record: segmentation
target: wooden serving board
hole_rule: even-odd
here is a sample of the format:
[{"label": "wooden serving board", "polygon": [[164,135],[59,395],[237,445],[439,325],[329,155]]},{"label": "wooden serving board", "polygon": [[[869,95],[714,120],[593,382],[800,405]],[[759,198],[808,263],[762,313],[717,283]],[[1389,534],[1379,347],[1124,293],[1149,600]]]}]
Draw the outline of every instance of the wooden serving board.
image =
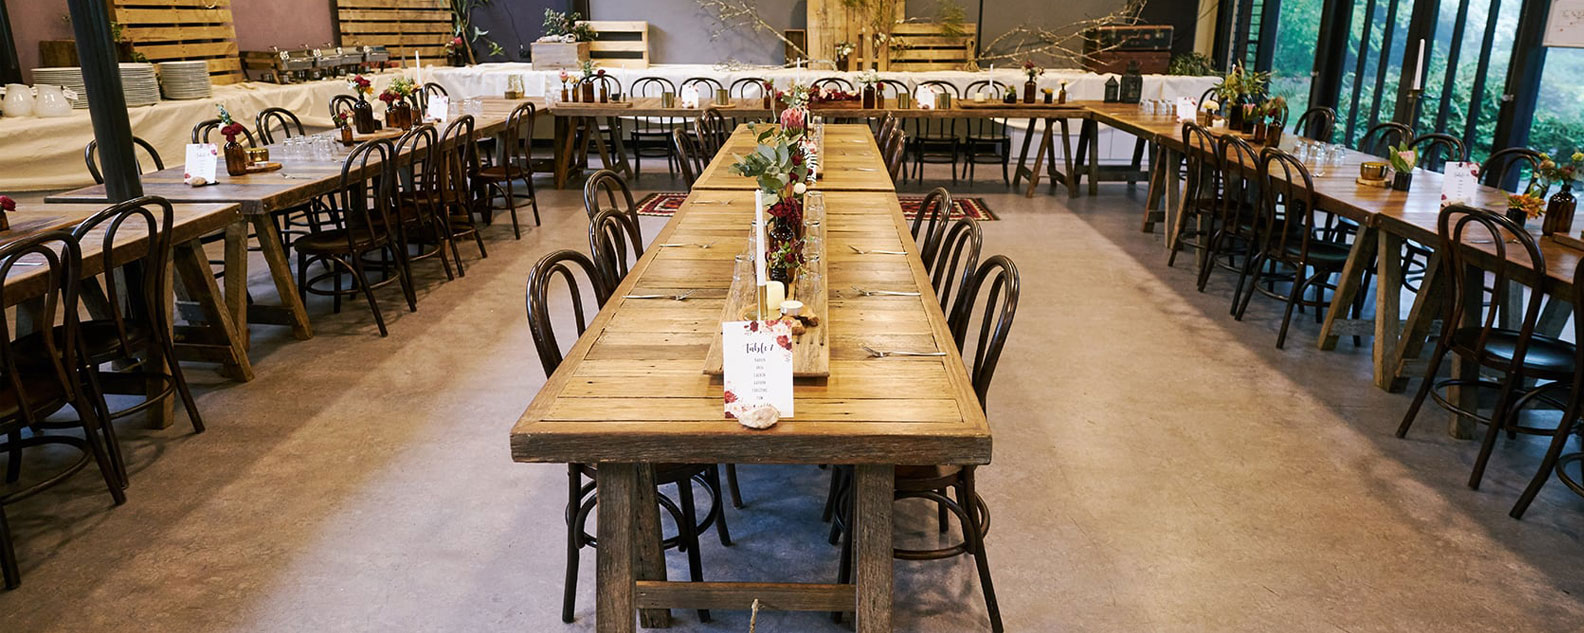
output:
[{"label": "wooden serving board", "polygon": [[264,173],[282,169],[282,163],[270,161],[269,162],[255,163],[248,166],[247,173]]},{"label": "wooden serving board", "polygon": [[1584,240],[1578,236],[1560,232],[1550,236],[1553,240],[1559,244],[1578,250],[1584,251]]},{"label": "wooden serving board", "polygon": [[349,147],[370,141],[396,138],[402,135],[406,131],[399,128],[393,128],[387,127],[368,135],[354,133],[350,142],[342,139],[338,136],[336,137],[337,141]]},{"label": "wooden serving board", "polygon": [[[822,253],[818,263],[818,273],[824,282],[819,292],[812,296],[794,296],[790,298],[803,302],[802,314],[819,318],[819,325],[808,327],[803,334],[794,336],[793,345],[793,374],[795,378],[826,377],[830,376],[829,315],[828,306],[829,278],[826,267],[827,257]],[[734,281],[727,294],[720,319],[722,323],[750,319],[756,303],[756,282],[751,276]],[[716,328],[705,364],[704,373],[710,375],[723,375],[723,343],[719,328]]]}]

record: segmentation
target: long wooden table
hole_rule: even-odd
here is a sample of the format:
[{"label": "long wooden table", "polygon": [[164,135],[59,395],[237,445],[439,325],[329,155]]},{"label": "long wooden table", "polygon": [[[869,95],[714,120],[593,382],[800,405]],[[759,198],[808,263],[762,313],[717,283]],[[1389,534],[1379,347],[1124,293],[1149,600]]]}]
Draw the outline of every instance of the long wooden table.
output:
[{"label": "long wooden table", "polygon": [[[645,625],[666,625],[670,608],[747,609],[755,597],[771,609],[856,612],[858,632],[891,631],[892,556],[891,529],[896,464],[988,464],[992,437],[893,192],[825,190],[831,308],[823,323],[830,329],[831,367],[829,379],[796,381],[797,415],[766,431],[751,431],[724,417],[721,382],[703,373],[705,357],[715,336],[738,248],[684,249],[652,248],[644,254],[513,427],[510,446],[516,462],[598,463],[597,631],[604,633],[634,631],[634,613],[642,608]],[[657,462],[855,464],[855,584],[667,582],[657,534],[659,529],[652,465]],[[696,189],[653,242],[745,242],[753,211],[753,191]],[[897,350],[945,352],[945,357],[869,358],[862,345]],[[628,294],[673,293],[685,289],[695,293],[683,302],[623,299]],[[853,287],[920,292],[918,297],[866,296],[842,290]],[[853,253],[849,248],[907,251],[906,256]],[[832,124],[827,138],[857,134]]]},{"label": "long wooden table", "polygon": [[[868,191],[893,192],[895,188],[871,133],[866,125],[826,124],[823,145],[820,154],[821,165],[813,189],[824,191]],[[754,152],[758,141],[746,125],[740,127],[723,145],[721,150],[700,174],[694,186],[696,190],[721,190],[752,191],[758,188],[754,179],[730,173],[728,168],[739,156]]]},{"label": "long wooden table", "polygon": [[[225,374],[242,381],[251,380],[253,376],[245,345],[223,302],[198,238],[233,224],[240,215],[237,204],[173,204],[174,217],[171,229],[174,251],[175,295],[198,306],[202,319],[174,328],[176,351],[183,358],[220,363]],[[0,244],[45,232],[70,229],[106,207],[102,204],[50,204],[25,206],[9,214],[11,229],[0,233]],[[18,307],[19,330],[47,327],[35,322],[41,307],[33,303],[48,291],[43,266],[17,266],[4,281],[7,288],[5,308]],[[87,234],[80,243],[83,259],[82,278],[89,279],[104,274],[104,224]],[[111,265],[118,265],[145,256],[147,245],[137,225],[129,226],[111,250]],[[171,402],[151,411],[155,426],[168,426],[173,418]],[[99,313],[103,295],[87,289],[81,296],[91,313]],[[154,349],[156,359],[164,353]]]},{"label": "long wooden table", "polygon": [[[276,225],[270,214],[300,205],[339,189],[346,149],[341,151],[337,160],[327,161],[285,157],[279,145],[271,146],[273,161],[283,163],[282,170],[232,177],[220,166],[215,184],[196,188],[185,184],[182,165],[142,175],[143,192],[180,203],[236,203],[242,213],[234,223],[225,227],[225,296],[231,317],[247,341],[247,323],[252,322],[290,326],[298,339],[312,338],[312,329]],[[248,269],[247,244],[249,229],[256,236],[281,303],[280,307],[249,302],[247,289]],[[482,99],[483,113],[475,116],[475,136],[500,136],[505,130],[510,112],[520,104],[536,100],[488,99]],[[46,197],[50,203],[104,203],[108,197],[102,184]],[[405,152],[395,158],[406,163],[412,157]],[[374,160],[366,169],[374,169],[378,163]]]}]

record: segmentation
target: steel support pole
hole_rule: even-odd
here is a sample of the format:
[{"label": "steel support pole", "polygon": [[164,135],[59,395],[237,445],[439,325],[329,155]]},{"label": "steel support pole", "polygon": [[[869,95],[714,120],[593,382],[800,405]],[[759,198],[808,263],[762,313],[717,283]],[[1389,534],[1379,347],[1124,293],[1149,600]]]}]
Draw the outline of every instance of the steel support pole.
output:
[{"label": "steel support pole", "polygon": [[98,146],[97,153],[105,183],[108,198],[114,203],[142,196],[142,189],[134,154],[132,136],[115,47],[111,33],[110,16],[103,0],[67,0],[89,103],[91,121]]}]

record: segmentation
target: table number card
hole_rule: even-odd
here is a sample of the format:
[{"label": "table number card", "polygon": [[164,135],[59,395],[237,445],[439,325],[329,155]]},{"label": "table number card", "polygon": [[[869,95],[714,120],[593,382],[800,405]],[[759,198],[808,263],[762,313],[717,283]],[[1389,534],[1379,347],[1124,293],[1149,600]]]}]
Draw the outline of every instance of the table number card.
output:
[{"label": "table number card", "polygon": [[449,100],[448,96],[442,95],[434,95],[429,98],[426,110],[426,117],[431,120],[436,121],[444,121],[448,119],[449,113]]},{"label": "table number card", "polygon": [[699,92],[696,86],[691,85],[682,89],[681,94],[681,108],[699,108]]},{"label": "table number card", "polygon": [[1441,197],[1441,206],[1445,207],[1453,204],[1468,203],[1473,201],[1477,192],[1480,172],[1480,164],[1472,162],[1447,162],[1444,167],[1444,176]]},{"label": "table number card", "polygon": [[793,356],[790,325],[783,321],[735,321],[722,323],[722,349],[725,417],[745,421],[749,412],[764,404],[774,407],[781,418],[793,417]]},{"label": "table number card", "polygon": [[1187,97],[1178,97],[1175,102],[1175,115],[1178,121],[1197,121],[1197,105],[1194,99]]},{"label": "table number card", "polygon": [[184,181],[190,183],[200,178],[206,183],[216,183],[218,152],[216,144],[187,144],[185,150]]}]

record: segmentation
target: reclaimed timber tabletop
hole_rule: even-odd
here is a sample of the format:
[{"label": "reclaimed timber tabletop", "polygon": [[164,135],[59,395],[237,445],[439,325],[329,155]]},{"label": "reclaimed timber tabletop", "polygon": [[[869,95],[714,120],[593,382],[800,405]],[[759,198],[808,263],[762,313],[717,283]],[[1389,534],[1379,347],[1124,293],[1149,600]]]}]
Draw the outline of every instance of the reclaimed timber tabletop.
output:
[{"label": "reclaimed timber tabletop", "polygon": [[[826,124],[820,171],[812,189],[828,191],[860,191],[895,192],[894,187],[868,125],[858,124]],[[752,192],[758,187],[754,179],[729,173],[728,167],[736,161],[736,156],[750,153],[756,149],[756,138],[747,125],[740,125],[734,132],[700,175],[694,187],[695,190],[731,190]]]},{"label": "reclaimed timber tabletop", "polygon": [[[752,191],[694,191],[653,243],[715,243],[713,248],[652,248],[647,251],[510,432],[514,460],[533,462],[932,463],[984,464],[990,460],[990,433],[894,195],[886,192],[826,192],[830,309],[823,326],[830,328],[831,366],[829,379],[796,381],[796,416],[766,431],[751,431],[724,417],[721,379],[703,374],[706,355],[719,330],[724,297],[731,283],[733,260],[746,242],[753,216]],[[861,346],[947,353],[944,357],[870,359]],[[624,295],[688,292],[694,291],[687,301],[626,300]],[[861,297],[853,288],[921,292],[919,297]],[[850,248],[908,251],[908,255],[857,255]]]}]

